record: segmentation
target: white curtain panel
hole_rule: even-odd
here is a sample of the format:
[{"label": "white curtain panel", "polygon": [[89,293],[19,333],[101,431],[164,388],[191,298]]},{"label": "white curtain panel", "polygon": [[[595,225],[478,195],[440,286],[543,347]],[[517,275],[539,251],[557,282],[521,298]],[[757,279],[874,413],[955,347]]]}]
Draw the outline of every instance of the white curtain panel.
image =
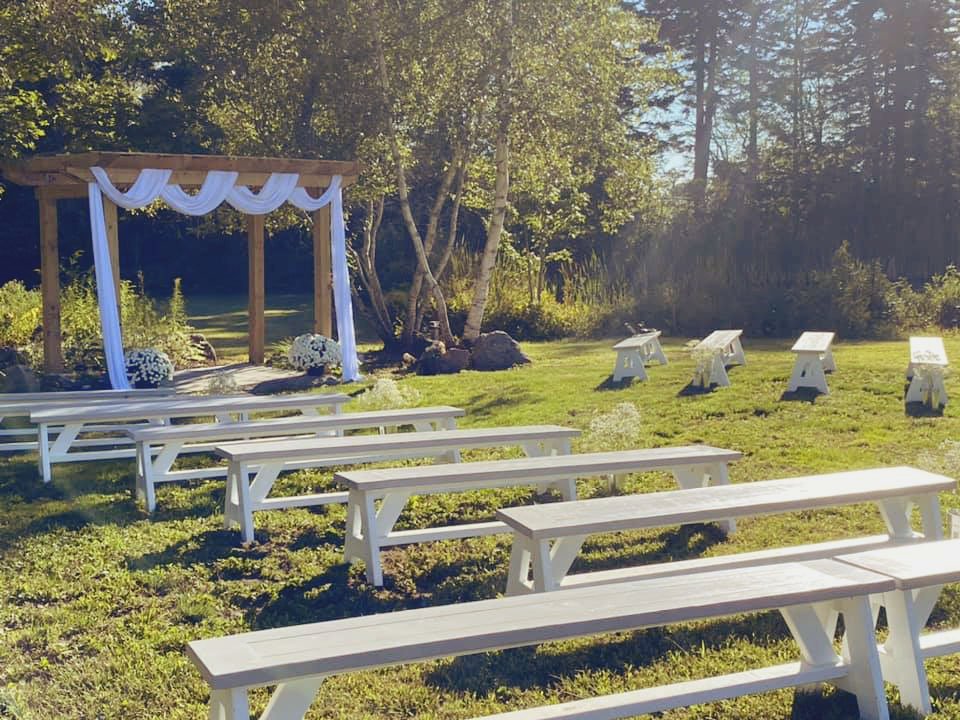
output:
[{"label": "white curtain panel", "polygon": [[177,212],[192,216],[201,216],[210,213],[223,202],[236,183],[239,173],[232,171],[209,171],[200,189],[195,195],[191,195],[184,191],[179,185],[173,184],[166,185],[162,190],[160,195],[166,204]]},{"label": "white curtain panel", "polygon": [[108,376],[114,389],[131,389],[126,373],[115,288],[105,224],[105,220],[101,190],[97,183],[90,183],[88,188],[96,282]]},{"label": "white curtain panel", "polygon": [[238,172],[210,171],[197,194],[189,195],[179,185],[169,184],[172,170],[144,169],[126,193],[118,191],[102,168],[92,166],[91,171],[97,182],[88,184],[96,278],[108,373],[112,386],[117,389],[129,389],[124,360],[121,331],[105,224],[102,194],[122,208],[135,209],[149,205],[160,197],[173,209],[186,215],[203,215],[213,210],[225,200],[235,208],[247,214],[267,214],[287,201],[305,211],[312,212],[331,203],[331,234],[333,285],[338,332],[342,353],[343,379],[349,382],[361,379],[356,348],[349,274],[346,257],[345,228],[342,206],[342,176],[334,176],[329,187],[319,198],[313,198],[302,188],[297,187],[299,175],[287,173],[275,173],[270,176],[259,193],[253,193],[248,187],[235,185]]}]

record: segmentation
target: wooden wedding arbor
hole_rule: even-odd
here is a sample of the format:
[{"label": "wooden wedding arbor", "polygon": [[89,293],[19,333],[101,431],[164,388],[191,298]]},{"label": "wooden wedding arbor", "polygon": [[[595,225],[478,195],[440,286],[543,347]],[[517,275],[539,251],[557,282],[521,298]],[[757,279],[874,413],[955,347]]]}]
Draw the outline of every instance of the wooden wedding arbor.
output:
[{"label": "wooden wedding arbor", "polygon": [[[88,198],[88,183],[95,182],[90,167],[104,168],[114,186],[127,186],[134,182],[142,169],[169,169],[173,171],[169,182],[188,188],[201,186],[209,171],[231,171],[239,173],[237,184],[259,188],[272,173],[298,173],[298,185],[316,194],[330,185],[333,176],[342,175],[342,188],[355,183],[359,174],[359,162],[301,159],[230,156],[102,152],[33,157],[16,163],[0,165],[0,174],[11,183],[34,187],[39,206],[43,345],[45,371],[56,372],[63,371],[60,310],[57,202],[63,199]],[[250,363],[261,364],[264,359],[264,259],[265,215],[245,215],[248,240],[248,346]],[[329,204],[313,213],[314,331],[328,336],[332,334],[332,313],[330,209]],[[118,207],[104,195],[104,212],[115,287],[119,288]]]}]

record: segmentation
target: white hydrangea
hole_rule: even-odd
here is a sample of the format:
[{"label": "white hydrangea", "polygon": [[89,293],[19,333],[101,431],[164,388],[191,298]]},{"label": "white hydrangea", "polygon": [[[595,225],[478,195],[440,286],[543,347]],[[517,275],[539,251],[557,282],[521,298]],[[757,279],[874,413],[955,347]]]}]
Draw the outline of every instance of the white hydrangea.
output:
[{"label": "white hydrangea", "polygon": [[417,405],[421,399],[420,393],[414,388],[399,385],[396,381],[388,378],[379,378],[374,385],[366,390],[358,396],[356,401],[359,407],[367,411],[378,410],[397,409]]},{"label": "white hydrangea", "polygon": [[161,382],[173,379],[174,366],[169,357],[162,351],[150,348],[128,350],[125,354],[125,364],[127,377],[132,384],[138,385],[158,386]]},{"label": "white hydrangea", "polygon": [[598,414],[591,420],[581,442],[582,450],[601,451],[633,449],[638,446],[642,420],[640,411],[635,404],[628,402],[622,402],[617,405],[609,412]]},{"label": "white hydrangea", "polygon": [[216,373],[209,378],[206,388],[206,394],[213,395],[223,395],[236,394],[240,392],[240,388],[233,374],[225,371],[221,371]]},{"label": "white hydrangea", "polygon": [[288,352],[288,358],[293,366],[300,370],[307,370],[324,366],[338,366],[341,362],[341,352],[339,344],[335,341],[322,335],[306,333],[295,338]]}]

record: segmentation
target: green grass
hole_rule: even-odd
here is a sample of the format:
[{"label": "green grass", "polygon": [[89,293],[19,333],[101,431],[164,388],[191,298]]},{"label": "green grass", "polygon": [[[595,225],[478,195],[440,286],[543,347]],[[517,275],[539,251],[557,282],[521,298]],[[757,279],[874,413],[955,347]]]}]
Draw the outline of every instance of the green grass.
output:
[{"label": "green grass", "polygon": [[[187,304],[190,324],[203,334],[216,350],[220,360],[232,362],[246,360],[247,355],[248,299],[246,295],[190,295]],[[312,331],[314,314],[312,294],[273,294],[267,293],[265,300],[265,340],[268,347],[279,340]],[[375,335],[359,315],[356,319],[359,341],[376,340]]]},{"label": "green grass", "polygon": [[[255,546],[238,548],[236,533],[221,530],[222,481],[160,487],[156,516],[147,518],[131,499],[132,462],[57,466],[52,486],[39,485],[32,454],[0,459],[0,718],[177,719],[206,717],[207,688],[182,651],[189,640],[240,631],[497,596],[505,586],[510,542],[503,536],[395,548],[384,553],[386,587],[374,589],[364,581],[362,569],[341,563],[345,511],[341,506],[258,514]],[[957,406],[951,405],[943,416],[907,416],[903,406],[906,343],[842,343],[835,352],[839,371],[828,379],[833,394],[810,401],[781,399],[793,363],[788,342],[745,341],[748,365],[730,370],[732,387],[701,395],[681,395],[693,366],[679,341],[665,344],[671,365],[650,369],[650,381],[612,390],[605,384],[615,358],[608,341],[526,344],[534,364],[513,371],[402,379],[421,393],[423,404],[455,404],[469,410],[462,426],[553,422],[582,429],[623,401],[638,405],[641,424],[617,430],[622,443],[646,446],[704,442],[745,452],[730,473],[734,482],[900,463],[956,474],[960,454],[945,442],[960,438]],[[766,613],[335,677],[323,686],[309,718],[459,718],[786,661],[797,652],[779,616]],[[726,540],[710,525],[591,537],[573,571],[726,553],[882,531],[882,522],[872,505],[740,521],[737,534]],[[784,691],[668,713],[667,718],[852,718],[856,706],[846,694],[800,694]],[[490,519],[497,506],[532,500],[528,489],[417,498],[401,519],[401,527]],[[960,718],[960,657],[928,662],[936,718]],[[329,489],[330,473],[298,472],[280,479],[278,493]],[[932,616],[937,625],[960,625],[960,592],[948,588]],[[673,487],[664,473],[629,477],[625,493]],[[583,439],[580,448],[611,447],[613,435]],[[605,493],[599,480],[580,482],[583,497]],[[888,687],[895,718],[913,717],[898,706],[895,691]],[[960,338],[949,337],[947,353],[960,358]],[[253,693],[254,711],[263,710],[267,693]],[[960,383],[948,378],[948,391],[960,403]],[[960,506],[960,495],[944,495],[943,508]],[[471,453],[472,459],[504,454]]]}]

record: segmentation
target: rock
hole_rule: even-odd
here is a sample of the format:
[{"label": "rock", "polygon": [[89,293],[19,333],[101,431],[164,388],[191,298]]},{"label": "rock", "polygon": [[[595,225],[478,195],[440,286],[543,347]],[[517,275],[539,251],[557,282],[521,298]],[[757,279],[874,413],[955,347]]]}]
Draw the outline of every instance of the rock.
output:
[{"label": "rock", "polygon": [[430,376],[440,374],[441,360],[442,356],[447,352],[444,343],[440,342],[435,342],[426,348],[420,356],[416,364],[416,370],[417,374]]},{"label": "rock", "polygon": [[4,369],[2,378],[3,392],[9,393],[24,392],[36,392],[40,391],[40,382],[36,374],[27,366],[20,364],[16,364]]},{"label": "rock", "polygon": [[471,357],[470,351],[462,348],[449,348],[438,360],[438,372],[441,374],[451,374],[458,373],[468,367]]},{"label": "rock", "polygon": [[207,340],[203,334],[195,333],[189,336],[191,345],[198,351],[209,364],[217,364],[217,355],[215,349]]},{"label": "rock", "polygon": [[501,370],[510,368],[520,364],[525,364],[532,361],[522,352],[519,345],[510,335],[502,331],[496,331],[479,335],[472,348],[471,363],[473,368],[477,370]]},{"label": "rock", "polygon": [[299,376],[269,380],[258,383],[249,389],[250,393],[257,395],[270,395],[279,393],[304,391],[319,387],[338,384],[339,380],[330,376],[321,377],[304,374]]},{"label": "rock", "polygon": [[402,356],[402,364],[404,368],[408,368],[416,363],[416,357],[409,353],[405,352]]}]

